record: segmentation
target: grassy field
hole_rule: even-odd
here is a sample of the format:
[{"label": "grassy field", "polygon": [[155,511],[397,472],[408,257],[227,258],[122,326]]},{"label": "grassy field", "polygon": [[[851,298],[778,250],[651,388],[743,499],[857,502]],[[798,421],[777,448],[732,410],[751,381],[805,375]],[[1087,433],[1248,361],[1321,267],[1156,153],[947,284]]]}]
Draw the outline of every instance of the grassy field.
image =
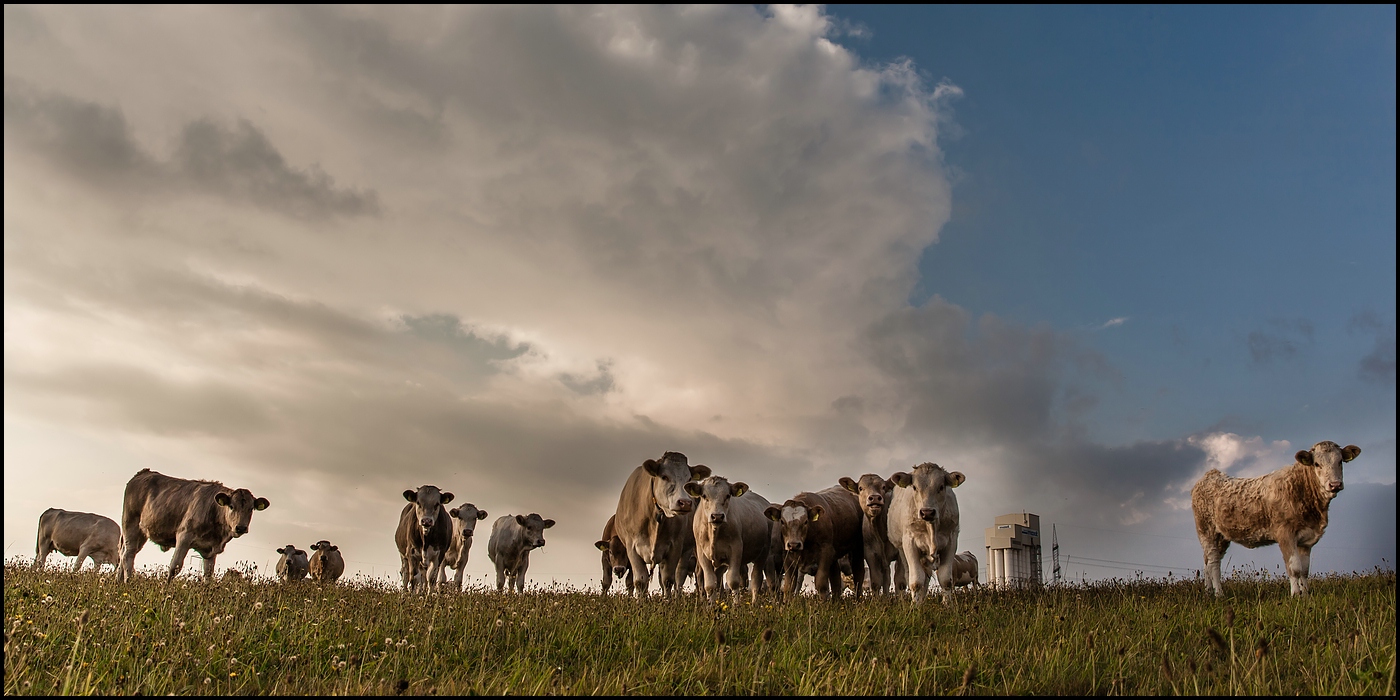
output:
[{"label": "grassy field", "polygon": [[1260,575],[1228,581],[1225,600],[1208,599],[1197,582],[1121,581],[1026,592],[960,591],[949,606],[932,596],[924,606],[884,599],[713,604],[688,596],[676,601],[557,591],[514,596],[480,592],[410,597],[371,580],[333,586],[260,582],[139,579],[123,586],[110,575],[29,570],[11,561],[4,572],[5,694],[146,694],[619,694],[1394,694],[1396,581],[1394,571],[1314,579],[1310,599],[1290,599],[1285,582]]}]

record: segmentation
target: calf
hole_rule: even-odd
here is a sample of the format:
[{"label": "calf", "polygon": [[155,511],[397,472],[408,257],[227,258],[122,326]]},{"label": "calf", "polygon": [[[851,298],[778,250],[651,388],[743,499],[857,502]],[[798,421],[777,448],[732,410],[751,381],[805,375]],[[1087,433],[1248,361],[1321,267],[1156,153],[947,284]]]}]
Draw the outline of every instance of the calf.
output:
[{"label": "calf", "polygon": [[281,555],[276,566],[276,572],[279,579],[284,582],[295,582],[303,579],[309,574],[309,562],[307,552],[289,544],[276,550]]},{"label": "calf", "polygon": [[[862,523],[863,554],[869,574],[871,590],[884,594],[890,591],[890,564],[899,562],[896,548],[889,538],[887,508],[891,501],[895,484],[874,474],[864,474],[858,481],[845,476],[838,481],[846,490],[856,495],[858,504],[864,516]],[[902,591],[905,585],[905,577],[903,569],[896,566],[894,586],[896,592]]]},{"label": "calf", "polygon": [[966,480],[961,472],[948,472],[936,464],[925,463],[913,468],[912,473],[898,472],[889,479],[896,485],[889,509],[888,529],[890,540],[896,547],[900,566],[906,574],[911,595],[916,603],[921,603],[926,595],[929,580],[935,569],[938,582],[947,601],[951,591],[956,548],[960,527],[958,504],[952,490]]},{"label": "calf", "polygon": [[952,578],[953,587],[960,587],[978,584],[979,564],[975,556],[969,551],[964,551],[955,555]]},{"label": "calf", "polygon": [[688,544],[693,547],[693,533],[691,523],[693,501],[684,489],[685,483],[710,476],[710,469],[703,465],[690,466],[685,455],[677,452],[666,452],[659,461],[649,459],[632,471],[624,485],[615,513],[615,532],[626,549],[634,577],[633,591],[639,596],[647,596],[652,566],[656,566],[663,594],[679,590],[676,573]]},{"label": "calf", "polygon": [[1342,463],[1354,460],[1362,450],[1352,444],[1343,448],[1330,441],[1322,441],[1307,450],[1297,451],[1293,465],[1256,478],[1231,479],[1215,469],[1208,471],[1192,489],[1192,503],[1198,536],[1203,548],[1207,583],[1218,597],[1223,595],[1220,569],[1221,559],[1231,541],[1252,548],[1278,543],[1288,572],[1291,595],[1306,595],[1311,551],[1326,530],[1330,503],[1344,487]]},{"label": "calf", "polygon": [[401,558],[401,575],[405,589],[411,591],[426,591],[431,583],[436,581],[446,552],[451,542],[452,526],[445,505],[454,499],[452,492],[442,492],[436,486],[425,485],[416,490],[405,490],[402,495],[408,503],[402,510],[395,538]]},{"label": "calf", "polygon": [[804,575],[815,565],[814,584],[820,598],[841,597],[842,583],[839,558],[849,556],[856,598],[860,597],[865,576],[864,549],[862,535],[862,513],[854,495],[839,485],[815,493],[803,492],[780,505],[769,505],[764,514],[771,520],[780,524],[786,551],[782,584],[784,598],[789,600],[801,590]]},{"label": "calf", "polygon": [[86,558],[91,558],[95,569],[100,570],[103,564],[119,565],[121,534],[120,526],[114,521],[102,515],[49,508],[39,518],[34,568],[39,569],[44,567],[49,554],[56,550],[67,556],[76,556],[72,571],[80,571]]},{"label": "calf", "polygon": [[203,557],[205,579],[213,578],[216,556],[223,552],[228,542],[247,533],[253,512],[263,510],[271,506],[267,498],[254,497],[248,489],[231,489],[216,481],[189,480],[166,476],[148,469],[142,469],[128,481],[124,492],[122,522],[122,547],[119,580],[126,581],[134,575],[134,558],[149,539],[165,551],[174,548],[167,580],[173,579],[182,570],[187,553],[192,549]]},{"label": "calf", "polygon": [[615,515],[609,517],[602,534],[602,538],[594,546],[602,552],[601,563],[603,572],[602,577],[602,592],[606,595],[610,590],[614,578],[621,579],[625,577],[626,586],[624,590],[630,592],[633,586],[633,579],[630,562],[625,547],[615,533]]},{"label": "calf", "polygon": [[545,545],[543,530],[555,526],[555,520],[543,519],[535,512],[527,516],[517,515],[508,515],[498,518],[494,523],[488,546],[488,558],[495,564],[498,593],[507,585],[515,588],[518,593],[523,593],[525,585],[525,574],[528,568],[530,551]]},{"label": "calf", "polygon": [[736,596],[744,584],[744,571],[753,565],[749,579],[751,602],[756,601],[766,575],[770,581],[776,578],[769,558],[772,524],[763,513],[771,504],[742,482],[731,483],[723,477],[710,476],[701,481],[686,483],[685,489],[697,502],[693,523],[697,562],[703,577],[703,588],[707,597],[714,597],[718,588],[718,568],[727,567],[728,588]]},{"label": "calf", "polygon": [[313,580],[324,583],[334,583],[343,575],[345,568],[345,562],[337,546],[325,540],[321,540],[309,548],[315,552],[311,556],[309,564],[310,576]]},{"label": "calf", "polygon": [[442,584],[445,580],[444,568],[452,567],[455,571],[454,581],[456,590],[461,591],[465,569],[477,522],[487,517],[487,512],[469,503],[449,511],[452,521],[452,534],[450,543],[443,559],[443,566],[438,569],[437,583]]}]

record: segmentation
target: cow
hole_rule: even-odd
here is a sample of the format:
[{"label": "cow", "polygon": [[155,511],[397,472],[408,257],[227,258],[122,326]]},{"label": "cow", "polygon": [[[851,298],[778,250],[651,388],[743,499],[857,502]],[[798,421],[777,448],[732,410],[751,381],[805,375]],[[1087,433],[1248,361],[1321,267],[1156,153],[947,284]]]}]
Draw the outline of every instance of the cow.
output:
[{"label": "cow", "polygon": [[769,519],[780,524],[784,542],[785,558],[782,582],[783,598],[788,601],[801,590],[804,576],[815,566],[814,583],[817,594],[820,598],[841,597],[843,585],[839,563],[841,556],[849,557],[856,598],[860,597],[865,576],[865,567],[862,528],[863,514],[854,495],[841,486],[834,486],[817,492],[802,492],[781,504],[768,506],[764,513]]},{"label": "cow", "polygon": [[651,567],[655,564],[662,592],[669,593],[680,590],[677,570],[688,543],[693,547],[693,532],[691,527],[693,501],[684,488],[686,483],[708,477],[711,469],[703,465],[690,466],[686,456],[678,452],[665,452],[659,460],[648,459],[633,470],[623,487],[615,514],[615,531],[626,550],[633,574],[633,592],[640,597],[647,596],[651,575]]},{"label": "cow", "polygon": [[960,587],[979,584],[979,562],[973,553],[969,551],[964,551],[955,555],[952,578],[953,587]]},{"label": "cow", "polygon": [[488,545],[488,558],[495,564],[498,593],[506,586],[513,587],[519,593],[523,593],[525,585],[525,575],[528,568],[530,551],[546,545],[542,530],[554,527],[555,521],[551,519],[544,519],[535,512],[527,516],[519,515],[508,515],[500,517],[494,522]]},{"label": "cow", "polygon": [[1330,503],[1344,487],[1342,464],[1353,460],[1362,452],[1355,444],[1342,447],[1331,441],[1324,441],[1296,453],[1294,464],[1259,477],[1238,479],[1229,477],[1212,468],[1195,484],[1191,492],[1197,533],[1203,549],[1207,584],[1218,597],[1223,595],[1220,570],[1221,558],[1231,542],[1254,548],[1277,543],[1287,567],[1291,596],[1307,595],[1311,550],[1321,538],[1327,526]]},{"label": "cow", "polygon": [[345,568],[345,562],[337,546],[325,540],[321,540],[309,547],[315,553],[311,555],[309,564],[310,576],[313,580],[323,583],[334,583],[343,575]]},{"label": "cow", "polygon": [[843,488],[857,496],[857,501],[864,516],[862,523],[863,554],[870,579],[871,592],[888,593],[890,588],[890,565],[895,562],[894,589],[897,593],[905,588],[905,572],[897,565],[898,555],[888,533],[888,508],[896,485],[875,474],[864,474],[858,480],[843,476],[839,481]]},{"label": "cow", "polygon": [[279,579],[284,582],[295,582],[300,581],[308,575],[310,566],[307,552],[289,544],[276,550],[281,556],[276,565],[276,572]]},{"label": "cow", "polygon": [[450,567],[455,570],[454,582],[456,590],[461,591],[466,566],[477,522],[488,517],[487,511],[480,509],[469,503],[447,512],[452,519],[452,531],[451,540],[443,559],[443,566],[438,569],[437,583],[442,584],[445,580],[445,569]]},{"label": "cow", "polygon": [[609,517],[602,534],[602,538],[595,543],[595,547],[601,551],[602,579],[602,591],[605,595],[610,591],[614,578],[621,579],[625,577],[626,591],[631,592],[633,585],[633,579],[630,562],[625,547],[615,533],[615,515]]},{"label": "cow", "polygon": [[905,572],[910,593],[915,603],[922,603],[927,593],[929,580],[936,570],[937,581],[943,592],[945,601],[950,599],[957,541],[960,529],[959,511],[956,497],[952,490],[966,480],[961,472],[948,472],[938,465],[926,462],[913,468],[911,473],[897,472],[889,479],[896,485],[888,511],[888,533],[899,558],[897,565]]},{"label": "cow", "polygon": [[765,580],[771,581],[776,578],[769,556],[772,524],[763,513],[770,504],[768,500],[750,489],[744,482],[730,483],[726,478],[712,475],[700,481],[685,483],[685,490],[696,502],[692,525],[696,548],[697,563],[703,576],[703,589],[707,598],[713,598],[717,592],[719,580],[717,568],[727,566],[728,589],[736,596],[744,585],[744,572],[752,565],[749,577],[751,602],[755,602]]},{"label": "cow", "polygon": [[395,535],[395,541],[401,557],[401,575],[405,589],[411,592],[426,591],[435,581],[447,550],[451,542],[452,526],[445,505],[453,500],[455,494],[441,491],[437,486],[425,485],[416,490],[404,490],[403,495],[407,503],[403,508]]},{"label": "cow", "polygon": [[268,499],[254,496],[248,489],[230,489],[217,481],[189,480],[167,476],[149,469],[142,469],[128,481],[124,491],[122,522],[122,547],[119,580],[126,581],[133,577],[135,557],[149,539],[165,551],[174,548],[167,580],[173,579],[182,569],[188,552],[192,549],[203,557],[205,579],[213,578],[216,556],[223,552],[229,541],[248,532],[253,512],[265,510],[271,505]]},{"label": "cow", "polygon": [[100,571],[103,564],[119,565],[121,533],[119,525],[111,519],[97,514],[49,508],[39,517],[34,568],[39,569],[43,568],[50,553],[56,550],[67,556],[77,556],[72,568],[74,572],[80,571],[86,559],[91,559],[95,569]]}]

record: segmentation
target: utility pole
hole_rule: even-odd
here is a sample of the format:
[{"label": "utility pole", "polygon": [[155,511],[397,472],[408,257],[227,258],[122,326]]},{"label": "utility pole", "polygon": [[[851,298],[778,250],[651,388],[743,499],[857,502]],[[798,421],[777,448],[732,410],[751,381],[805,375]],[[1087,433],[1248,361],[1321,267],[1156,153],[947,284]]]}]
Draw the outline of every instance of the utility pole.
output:
[{"label": "utility pole", "polygon": [[1062,578],[1059,554],[1059,548],[1057,538],[1057,533],[1054,525],[1052,523],[1052,560],[1053,582],[1058,585]]}]

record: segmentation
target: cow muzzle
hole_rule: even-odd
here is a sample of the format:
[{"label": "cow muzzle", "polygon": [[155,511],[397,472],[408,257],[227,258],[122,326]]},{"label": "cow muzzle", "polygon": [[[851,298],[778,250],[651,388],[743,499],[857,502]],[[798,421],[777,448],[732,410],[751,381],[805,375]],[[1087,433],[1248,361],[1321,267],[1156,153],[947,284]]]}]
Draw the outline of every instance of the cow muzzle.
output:
[{"label": "cow muzzle", "polygon": [[434,524],[434,520],[425,518],[420,521],[421,528],[425,531],[430,530]]},{"label": "cow muzzle", "polygon": [[627,567],[617,566],[613,568],[613,572],[614,576],[620,578],[625,576],[627,572]]},{"label": "cow muzzle", "polygon": [[799,541],[795,542],[786,542],[786,549],[789,551],[801,551],[803,548],[803,543]]},{"label": "cow muzzle", "polygon": [[244,525],[240,525],[235,527],[235,534],[240,536],[248,532],[248,527]]},{"label": "cow muzzle", "polygon": [[1344,484],[1340,481],[1333,481],[1329,483],[1328,488],[1331,493],[1337,493],[1344,489]]},{"label": "cow muzzle", "polygon": [[724,523],[726,519],[725,514],[721,513],[712,513],[709,517],[710,523],[713,525],[719,525]]},{"label": "cow muzzle", "polygon": [[693,501],[683,499],[677,501],[675,510],[680,513],[685,513],[690,512],[693,508]]},{"label": "cow muzzle", "polygon": [[937,514],[936,509],[930,508],[921,508],[919,511],[919,516],[922,520],[931,522],[936,518]]},{"label": "cow muzzle", "polygon": [[535,541],[534,546],[536,548],[545,546],[546,541],[542,538]]}]

